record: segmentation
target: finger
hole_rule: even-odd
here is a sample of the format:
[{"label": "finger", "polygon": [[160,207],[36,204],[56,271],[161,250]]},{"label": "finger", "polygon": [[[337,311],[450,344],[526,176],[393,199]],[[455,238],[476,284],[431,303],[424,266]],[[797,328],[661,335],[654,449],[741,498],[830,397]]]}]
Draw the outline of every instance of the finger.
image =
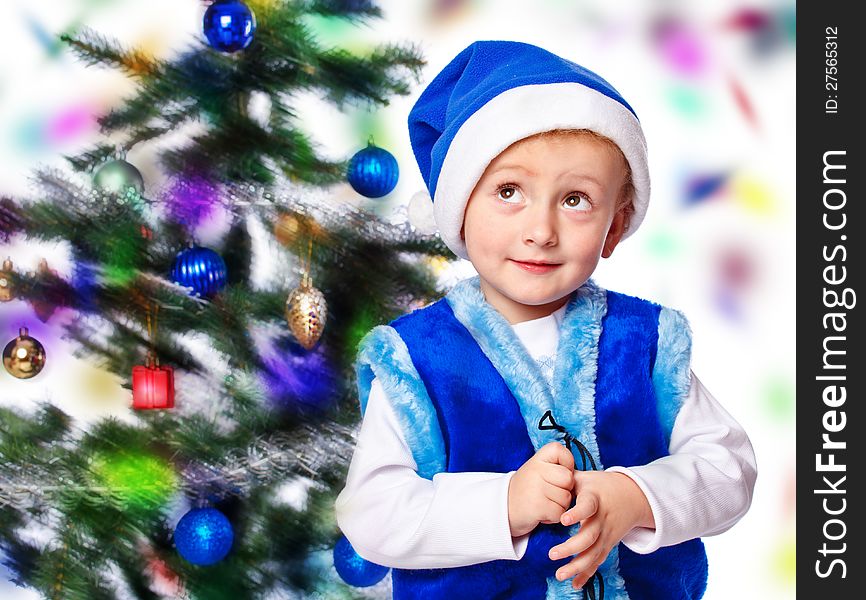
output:
[{"label": "finger", "polygon": [[556,442],[550,442],[537,451],[535,457],[545,462],[562,465],[572,470],[574,469],[574,458],[571,452],[563,444]]},{"label": "finger", "polygon": [[567,556],[574,556],[585,551],[598,541],[602,529],[595,519],[588,519],[580,528],[579,532],[564,542],[556,546],[552,547],[549,551],[549,558],[552,560],[558,560]]},{"label": "finger", "polygon": [[[596,584],[592,579],[594,574],[598,572],[604,560],[604,558],[598,566],[587,569],[577,573],[572,580],[572,587],[577,590],[582,588],[585,586],[595,586]],[[595,591],[598,591],[597,587]]]},{"label": "finger", "polygon": [[555,486],[571,493],[574,488],[573,469],[557,464],[543,464],[540,472],[543,479],[547,482]]},{"label": "finger", "polygon": [[556,570],[555,576],[558,581],[563,581],[574,578],[574,583],[577,588],[581,587],[592,574],[594,570],[589,573],[585,573],[590,567],[590,561],[584,560],[579,556],[574,558],[568,563]]},{"label": "finger", "polygon": [[556,572],[556,580],[563,581],[567,579],[574,578],[574,583],[577,588],[582,587],[603,563],[609,552],[603,548],[601,544],[597,542],[565,565],[559,568]]},{"label": "finger", "polygon": [[590,585],[596,585],[592,578],[596,571],[591,572],[593,573],[580,573],[573,578],[572,582],[572,586],[574,590],[579,590],[585,586]]},{"label": "finger", "polygon": [[595,493],[585,491],[578,494],[573,507],[564,512],[560,520],[563,525],[568,526],[588,518],[595,514],[598,510],[599,505],[598,498]]},{"label": "finger", "polygon": [[572,495],[570,491],[553,485],[544,485],[544,493],[547,498],[555,503],[558,507],[558,512],[556,518],[556,522],[559,522],[559,520],[564,511],[568,510],[571,505],[572,499]]}]

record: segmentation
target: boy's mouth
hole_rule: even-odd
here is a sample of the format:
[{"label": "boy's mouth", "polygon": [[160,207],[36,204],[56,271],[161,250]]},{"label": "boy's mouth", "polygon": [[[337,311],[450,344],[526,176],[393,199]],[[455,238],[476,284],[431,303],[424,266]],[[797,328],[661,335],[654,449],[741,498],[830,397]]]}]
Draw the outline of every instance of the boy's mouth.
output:
[{"label": "boy's mouth", "polygon": [[562,264],[560,263],[553,263],[537,261],[520,261],[513,259],[511,259],[517,266],[524,270],[535,273],[545,273],[553,270]]},{"label": "boy's mouth", "polygon": [[509,259],[515,262],[525,264],[531,265],[548,266],[558,266],[562,263],[555,263],[544,261],[529,260],[525,260]]}]

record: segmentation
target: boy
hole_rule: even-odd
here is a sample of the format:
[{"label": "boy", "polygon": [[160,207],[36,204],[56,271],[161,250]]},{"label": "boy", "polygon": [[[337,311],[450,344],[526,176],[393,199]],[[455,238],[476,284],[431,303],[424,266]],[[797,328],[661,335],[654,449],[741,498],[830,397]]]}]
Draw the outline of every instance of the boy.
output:
[{"label": "boy", "polygon": [[345,487],[336,502],[338,524],[361,557],[392,568],[394,598],[539,598],[675,599],[700,598],[706,588],[707,564],[700,536],[718,534],[732,526],[749,508],[756,474],[754,455],[745,432],[706,391],[689,369],[690,333],[680,313],[637,298],[599,289],[589,279],[601,257],[609,257],[619,242],[639,226],[648,205],[649,183],[644,136],[633,110],[611,86],[592,72],[534,46],[511,42],[476,42],[464,50],[433,80],[412,109],[409,122],[413,150],[433,199],[433,210],[443,241],[459,256],[470,259],[479,276],[462,281],[441,300],[373,330],[361,341],[357,366],[363,421]]}]

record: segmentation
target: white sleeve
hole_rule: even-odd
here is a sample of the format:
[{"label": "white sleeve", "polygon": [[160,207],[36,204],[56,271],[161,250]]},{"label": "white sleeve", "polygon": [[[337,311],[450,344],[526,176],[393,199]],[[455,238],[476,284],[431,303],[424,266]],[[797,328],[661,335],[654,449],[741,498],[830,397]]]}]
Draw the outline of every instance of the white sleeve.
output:
[{"label": "white sleeve", "polygon": [[674,422],[668,455],[646,465],[627,468],[613,467],[606,470],[624,473],[635,481],[647,497],[655,520],[655,529],[633,528],[621,541],[635,553],[644,554],[694,538],[719,534],[733,526],[747,511],[750,506],[757,473],[754,451],[744,430],[704,387],[692,372],[689,393]]},{"label": "white sleeve", "polygon": [[513,473],[487,473],[483,472],[441,473],[429,480],[417,475],[417,466],[392,408],[379,381],[374,378],[346,483],[335,503],[337,523],[358,554],[369,561],[385,566],[399,568],[434,568],[457,567],[500,559],[519,560],[525,555],[529,534],[512,539],[508,519],[508,487]]}]

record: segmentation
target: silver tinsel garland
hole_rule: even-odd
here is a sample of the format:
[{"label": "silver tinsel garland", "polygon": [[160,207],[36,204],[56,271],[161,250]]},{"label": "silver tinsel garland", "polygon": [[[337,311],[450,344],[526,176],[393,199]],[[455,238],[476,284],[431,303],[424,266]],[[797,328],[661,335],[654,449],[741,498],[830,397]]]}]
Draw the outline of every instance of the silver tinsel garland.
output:
[{"label": "silver tinsel garland", "polygon": [[[184,463],[179,469],[181,491],[194,498],[209,496],[247,496],[254,487],[267,486],[294,476],[302,476],[317,481],[322,469],[341,463],[341,457],[350,456],[355,443],[356,434],[354,429],[332,423],[322,427],[306,424],[291,433],[281,432],[257,440],[245,450],[232,453],[224,461],[213,463],[192,461]],[[0,475],[0,508],[8,506],[22,510],[44,506],[57,499],[80,500],[95,506],[109,504],[117,508],[123,508],[125,488],[113,488],[97,485],[77,485],[71,477],[51,471],[52,464],[60,460],[56,457],[44,465],[8,465]]]}]

